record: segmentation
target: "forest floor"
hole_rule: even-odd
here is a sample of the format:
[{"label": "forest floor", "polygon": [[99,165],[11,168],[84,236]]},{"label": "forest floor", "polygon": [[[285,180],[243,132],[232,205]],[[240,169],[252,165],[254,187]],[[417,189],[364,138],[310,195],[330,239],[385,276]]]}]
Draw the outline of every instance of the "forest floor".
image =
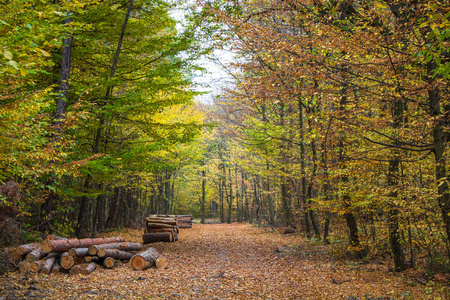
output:
[{"label": "forest floor", "polygon": [[[343,259],[335,260],[328,252],[327,247],[302,240],[301,236],[291,235],[282,235],[270,228],[256,228],[246,224],[229,224],[194,225],[192,229],[181,229],[179,242],[151,244],[170,261],[169,267],[163,270],[151,269],[143,271],[134,271],[125,263],[113,269],[104,269],[100,267],[89,275],[70,276],[66,274],[47,275],[39,274],[24,275],[17,272],[11,272],[0,277],[0,299],[165,299],[331,299],[360,300],[415,299],[450,299],[450,291],[448,285],[421,281],[420,274],[416,271],[397,273],[389,271],[389,263],[365,263]],[[141,241],[142,230],[128,229],[109,233],[109,236],[120,235],[129,241]],[[276,252],[278,246],[286,246],[286,252]]]}]

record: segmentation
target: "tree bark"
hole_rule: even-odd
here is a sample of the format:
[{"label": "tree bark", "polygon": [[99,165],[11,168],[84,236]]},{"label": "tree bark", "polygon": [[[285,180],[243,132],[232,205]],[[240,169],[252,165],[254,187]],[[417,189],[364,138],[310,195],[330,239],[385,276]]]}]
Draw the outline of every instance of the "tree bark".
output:
[{"label": "tree bark", "polygon": [[80,274],[87,275],[93,272],[96,268],[96,264],[92,262],[86,265],[77,265],[71,268],[69,273],[71,274],[69,275],[75,275]]},{"label": "tree bark", "polygon": [[29,253],[28,253],[26,257],[26,261],[31,262],[38,261],[39,260],[45,256],[45,253],[40,249],[38,248],[33,250]]},{"label": "tree bark", "polygon": [[65,252],[72,248],[83,248],[88,247],[92,245],[106,244],[111,243],[116,243],[125,242],[124,238],[120,237],[111,237],[109,238],[83,239],[77,239],[59,240],[47,241],[47,243],[43,244],[42,250],[46,253],[55,252]]},{"label": "tree bark", "polygon": [[52,271],[53,267],[55,264],[58,257],[58,254],[56,253],[49,253],[42,267],[41,268],[41,273],[48,274]]},{"label": "tree bark", "polygon": [[155,248],[150,247],[145,251],[141,253],[134,256],[131,260],[131,266],[136,270],[144,270],[149,268],[155,265],[157,269],[164,269],[167,267],[168,263],[167,259],[160,254]]},{"label": "tree bark", "polygon": [[85,256],[89,254],[88,252],[88,248],[84,247],[86,248],[72,248],[68,250],[68,254],[71,256]]},{"label": "tree bark", "polygon": [[134,255],[135,254],[125,251],[123,251],[115,249],[100,248],[97,253],[98,256],[101,257],[110,257],[119,260],[127,260],[131,259]]},{"label": "tree bark", "polygon": [[92,245],[88,248],[88,251],[89,255],[96,255],[100,248],[101,249],[114,249],[126,251],[138,251],[142,250],[143,247],[141,243],[137,243],[125,242],[123,243],[112,243],[108,244]]},{"label": "tree bark", "polygon": [[115,186],[114,191],[114,195],[112,199],[110,199],[109,206],[109,212],[108,217],[106,223],[106,227],[108,228],[112,228],[117,225],[118,209],[118,207],[120,199],[120,188]]},{"label": "tree bark", "polygon": [[38,243],[29,243],[31,244],[26,244],[18,246],[15,250],[18,256],[23,256],[29,253],[40,246],[39,245]]},{"label": "tree bark", "polygon": [[[447,240],[446,244],[449,245],[450,239],[450,196],[445,153],[448,141],[448,133],[446,132],[446,128],[450,111],[448,111],[448,105],[444,107],[444,113],[441,108],[441,99],[438,88],[436,87],[428,90],[428,96],[430,107],[430,115],[436,118],[433,130],[434,153],[435,159],[435,170],[438,193],[437,201],[441,210],[442,217],[447,235]],[[431,86],[435,86],[434,81],[433,74],[436,68],[436,63],[432,61],[427,64],[428,81]],[[450,258],[450,251],[448,254]]]},{"label": "tree bark", "polygon": [[161,232],[157,233],[145,233],[143,236],[143,244],[146,244],[156,242],[172,242],[173,240],[173,234],[170,232]]}]

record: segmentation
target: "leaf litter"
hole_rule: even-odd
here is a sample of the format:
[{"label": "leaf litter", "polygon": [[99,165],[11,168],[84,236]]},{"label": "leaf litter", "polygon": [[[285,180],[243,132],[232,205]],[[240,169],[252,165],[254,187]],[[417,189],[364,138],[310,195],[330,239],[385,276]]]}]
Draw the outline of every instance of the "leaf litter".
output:
[{"label": "leaf litter", "polygon": [[[360,264],[354,261],[347,262],[334,260],[325,246],[313,244],[296,235],[282,235],[269,228],[256,228],[246,224],[232,223],[234,224],[211,224],[205,225],[195,224],[192,229],[181,229],[178,242],[146,245],[154,247],[169,260],[169,268],[162,270],[153,268],[142,271],[133,270],[126,264],[121,264],[113,269],[105,269],[101,267],[89,275],[52,274],[48,275],[30,273],[25,275],[17,272],[11,272],[0,277],[0,299],[98,299],[344,299],[349,300],[368,299],[450,299],[447,286],[425,285],[413,280],[413,274],[391,272],[387,264],[380,265]],[[123,236],[127,241],[141,242],[143,230],[133,229],[125,229],[108,233],[103,236]]]}]

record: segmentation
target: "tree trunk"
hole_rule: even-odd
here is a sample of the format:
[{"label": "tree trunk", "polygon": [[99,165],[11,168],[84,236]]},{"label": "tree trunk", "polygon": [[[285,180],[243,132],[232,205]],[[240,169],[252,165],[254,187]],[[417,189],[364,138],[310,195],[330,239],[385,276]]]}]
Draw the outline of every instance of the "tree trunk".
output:
[{"label": "tree trunk", "polygon": [[[201,180],[202,184],[202,189],[201,206],[201,224],[205,224],[205,210],[206,192],[206,170],[203,169],[201,172],[202,178]],[[202,161],[201,166],[204,167],[204,163],[202,158]]]},{"label": "tree trunk", "polygon": [[[388,203],[388,217],[389,239],[392,253],[394,257],[395,271],[400,272],[405,270],[408,268],[403,247],[400,241],[400,232],[398,219],[400,211],[395,205],[393,200]],[[399,197],[397,191],[400,172],[399,165],[400,167],[400,160],[394,149],[393,157],[389,162],[389,168],[387,178],[388,186],[394,190],[389,195],[395,199]],[[400,127],[403,122],[404,114],[404,102],[399,99],[395,100],[395,101],[392,113],[393,117],[393,124],[392,126],[394,130]]]},{"label": "tree trunk", "polygon": [[[450,199],[448,177],[446,167],[446,159],[445,154],[448,141],[446,129],[449,115],[448,106],[444,106],[444,112],[441,108],[441,99],[438,88],[436,87],[428,90],[428,96],[430,107],[430,114],[436,118],[433,130],[434,153],[435,159],[435,170],[438,193],[438,203],[441,210],[442,217],[447,236],[447,240],[446,244],[449,245],[450,239]],[[430,86],[434,86],[434,72],[436,68],[436,63],[432,61],[427,64],[427,70]],[[450,258],[450,251],[448,255]]]},{"label": "tree trunk", "polygon": [[307,193],[306,172],[305,173],[306,158],[304,140],[304,125],[303,106],[300,98],[298,101],[300,133],[300,137],[301,141],[300,146],[300,154],[301,174],[302,174],[301,181],[301,185],[300,183],[301,188],[300,199],[303,204],[305,227],[307,238],[311,237],[310,213],[306,197]]},{"label": "tree trunk", "polygon": [[114,194],[113,198],[110,199],[109,206],[109,210],[108,217],[106,223],[106,227],[109,228],[114,228],[117,224],[118,213],[118,209],[120,198],[120,188],[115,186],[114,190]]},{"label": "tree trunk", "polygon": [[233,196],[232,181],[231,170],[231,166],[228,171],[229,176],[229,193],[228,210],[227,223],[230,224],[231,224],[232,220],[232,212]]},{"label": "tree trunk", "polygon": [[[89,227],[88,225],[89,211],[89,198],[85,195],[84,194],[81,198],[78,216],[78,220],[76,230],[76,237],[79,238],[83,238],[87,237],[88,233],[87,231]],[[89,189],[90,181],[90,176],[89,176],[85,179],[84,188],[84,193],[88,193]]]}]

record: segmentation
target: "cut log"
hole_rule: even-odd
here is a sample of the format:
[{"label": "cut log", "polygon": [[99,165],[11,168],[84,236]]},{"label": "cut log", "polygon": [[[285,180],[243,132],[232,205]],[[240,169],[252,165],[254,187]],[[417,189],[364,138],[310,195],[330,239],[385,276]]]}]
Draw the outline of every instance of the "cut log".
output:
[{"label": "cut log", "polygon": [[59,266],[59,265],[55,263],[52,268],[51,271],[52,274],[57,274],[61,272],[62,269],[63,271],[63,268]]},{"label": "cut log", "polygon": [[22,273],[29,273],[31,270],[31,264],[29,262],[25,261],[21,261],[20,263],[19,261],[18,268],[19,266],[19,271]]},{"label": "cut log", "polygon": [[192,225],[186,224],[180,224],[179,223],[178,228],[183,229],[192,228]]},{"label": "cut log", "polygon": [[175,225],[171,225],[158,223],[147,223],[146,226],[147,229],[152,228],[168,228],[172,229],[176,226]]},{"label": "cut log", "polygon": [[48,274],[52,271],[53,268],[56,263],[56,258],[57,260],[58,254],[56,253],[50,253],[47,257],[44,263],[41,268],[41,273]]},{"label": "cut log", "polygon": [[171,225],[173,226],[177,224],[177,222],[176,220],[167,218],[168,219],[158,218],[145,218],[146,224],[153,223],[162,224]]},{"label": "cut log", "polygon": [[173,232],[171,233],[175,232],[175,228],[148,228],[147,231],[148,229],[147,233],[152,232]]},{"label": "cut log", "polygon": [[27,244],[21,245],[16,247],[16,251],[17,255],[22,256],[23,256],[29,253],[33,250],[39,247],[41,245],[38,243],[29,243],[31,244]]},{"label": "cut log", "polygon": [[120,260],[127,260],[131,259],[134,255],[133,253],[128,252],[115,249],[108,249],[100,248],[97,253],[98,256],[101,257],[109,257]]},{"label": "cut log", "polygon": [[87,275],[93,272],[96,268],[96,264],[92,262],[86,265],[77,265],[71,268],[69,273],[71,274],[69,275],[75,275],[80,274]]},{"label": "cut log", "polygon": [[84,259],[85,257],[85,262],[88,263],[94,262],[100,265],[103,265],[103,262],[105,258],[104,257],[92,256],[85,256]]},{"label": "cut log", "polygon": [[72,248],[68,250],[68,254],[71,256],[75,257],[76,256],[85,256],[89,254],[88,252],[88,248]]},{"label": "cut log", "polygon": [[138,270],[144,270],[149,268],[153,266],[154,265],[159,269],[163,269],[167,267],[168,263],[167,259],[160,254],[155,248],[151,247],[145,251],[141,253],[134,256],[133,257],[130,262],[133,269]]},{"label": "cut log", "polygon": [[116,260],[114,258],[110,257],[106,257],[103,262],[103,266],[106,268],[110,269],[114,267],[116,264]]},{"label": "cut log", "polygon": [[16,247],[9,247],[4,250],[4,254],[7,259],[8,265],[11,269],[17,269],[18,264],[20,261],[21,256],[17,254]]},{"label": "cut log", "polygon": [[172,242],[173,240],[173,234],[170,232],[159,232],[155,233],[145,233],[143,236],[143,243],[146,244],[156,242]]},{"label": "cut log", "polygon": [[38,273],[41,269],[44,263],[44,261],[42,260],[37,260],[39,261],[34,261],[30,263],[30,268],[31,272],[33,272]]},{"label": "cut log", "polygon": [[193,216],[191,215],[176,215],[175,218],[177,219],[188,218],[192,220],[193,218]]},{"label": "cut log", "polygon": [[126,242],[122,243],[114,243],[97,245],[93,245],[89,247],[88,251],[90,255],[97,255],[98,250],[102,248],[103,249],[116,249],[126,251],[139,251],[143,249],[143,247],[141,243],[137,243]]},{"label": "cut log", "polygon": [[296,229],[291,227],[281,227],[280,229],[279,227],[279,231],[281,234],[285,234],[292,233],[296,232]]},{"label": "cut log", "polygon": [[94,259],[99,257],[95,256],[92,256],[88,255],[90,256],[84,256],[84,262],[88,263],[93,262],[95,262]]},{"label": "cut log", "polygon": [[29,263],[40,260],[42,258],[47,254],[40,249],[38,248],[31,251],[31,252],[26,255],[26,261],[31,262]]},{"label": "cut log", "polygon": [[72,248],[87,248],[92,245],[104,244],[109,243],[117,243],[125,241],[123,237],[112,237],[110,238],[106,238],[84,239],[79,239],[57,240],[46,240],[43,244],[42,250],[47,253],[54,252],[65,252]]},{"label": "cut log", "polygon": [[67,270],[71,269],[75,264],[75,260],[73,256],[69,255],[68,252],[64,252],[63,254],[62,252],[60,259],[60,263],[61,267]]},{"label": "cut log", "polygon": [[176,222],[177,221],[179,223],[192,223],[192,219],[190,218],[177,218]]}]

